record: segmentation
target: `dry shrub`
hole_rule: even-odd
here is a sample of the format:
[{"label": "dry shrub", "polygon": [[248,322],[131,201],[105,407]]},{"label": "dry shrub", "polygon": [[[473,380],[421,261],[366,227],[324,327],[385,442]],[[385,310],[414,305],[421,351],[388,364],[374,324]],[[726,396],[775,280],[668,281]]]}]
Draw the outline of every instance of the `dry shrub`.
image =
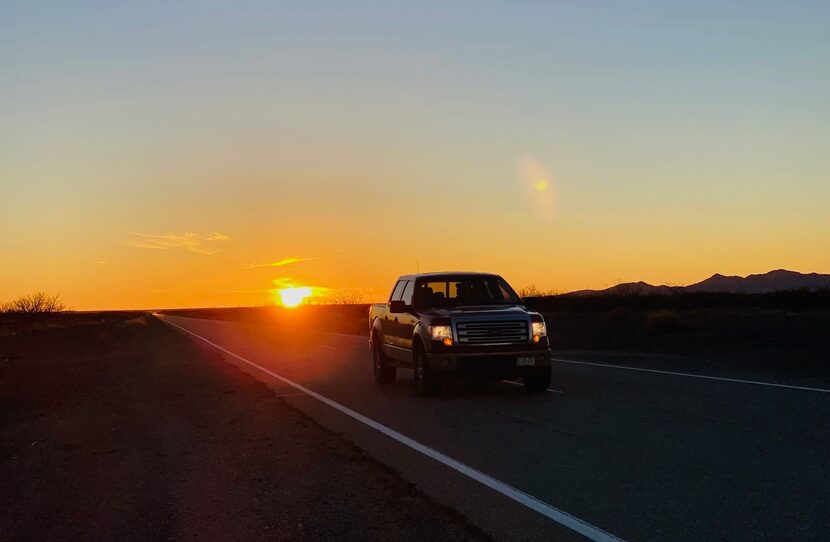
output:
[{"label": "dry shrub", "polygon": [[18,314],[22,315],[37,314],[61,312],[67,309],[66,305],[61,301],[59,294],[52,295],[44,292],[37,292],[32,294],[19,297],[11,301],[0,304],[0,313],[9,314]]},{"label": "dry shrub", "polygon": [[340,305],[356,305],[365,303],[365,294],[359,290],[343,290],[334,292],[326,297],[323,304]]},{"label": "dry shrub", "polygon": [[532,284],[531,285],[520,288],[517,292],[520,298],[524,299],[527,298],[531,298],[548,297],[557,295],[560,293],[554,289],[543,290],[539,288],[536,285]]}]

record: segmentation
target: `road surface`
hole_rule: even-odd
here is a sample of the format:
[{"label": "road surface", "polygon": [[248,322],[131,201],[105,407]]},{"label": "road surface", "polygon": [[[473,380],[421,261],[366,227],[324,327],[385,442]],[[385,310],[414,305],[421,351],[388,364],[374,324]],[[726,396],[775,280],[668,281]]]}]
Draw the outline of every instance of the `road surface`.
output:
[{"label": "road surface", "polygon": [[[163,320],[207,349],[219,349],[228,361],[272,386],[277,394],[325,426],[342,433],[432,497],[464,514],[470,521],[500,540],[781,540],[826,540],[830,535],[830,394],[825,386],[776,387],[752,383],[578,363],[556,358],[550,392],[533,396],[516,384],[502,383],[483,389],[453,384],[438,398],[419,398],[414,394],[411,371],[399,370],[398,384],[381,388],[373,382],[366,337],[296,331],[284,332],[265,326],[162,315]],[[670,367],[670,372],[683,373],[682,367]]]}]

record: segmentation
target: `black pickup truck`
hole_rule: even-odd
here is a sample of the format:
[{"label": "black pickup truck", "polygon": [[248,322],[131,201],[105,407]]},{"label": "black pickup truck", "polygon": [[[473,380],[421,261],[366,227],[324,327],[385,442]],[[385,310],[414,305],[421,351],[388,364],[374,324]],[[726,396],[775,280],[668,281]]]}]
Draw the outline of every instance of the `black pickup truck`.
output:
[{"label": "black pickup truck", "polygon": [[540,314],[527,311],[520,298],[503,278],[495,274],[462,272],[444,272],[400,276],[393,288],[387,303],[371,305],[369,313],[370,347],[373,355],[374,377],[379,384],[394,383],[397,367],[413,368],[419,395],[432,395],[440,392],[442,381],[447,378],[460,377],[487,379],[509,379],[520,377],[528,391],[544,391],[549,385],[551,375],[550,349],[545,322]]}]

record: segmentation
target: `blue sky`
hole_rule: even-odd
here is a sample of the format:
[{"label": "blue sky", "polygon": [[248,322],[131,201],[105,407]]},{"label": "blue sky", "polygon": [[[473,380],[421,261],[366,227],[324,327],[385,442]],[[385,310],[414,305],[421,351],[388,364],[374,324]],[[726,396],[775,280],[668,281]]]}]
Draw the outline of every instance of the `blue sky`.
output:
[{"label": "blue sky", "polygon": [[[683,283],[717,272],[745,274],[781,267],[830,272],[830,187],[825,149],[830,145],[830,40],[826,31],[830,5],[818,2],[599,3],[601,2],[285,2],[65,3],[5,2],[0,9],[0,196],[4,203],[0,255],[20,262],[5,270],[7,287],[0,294],[52,285],[73,293],[76,283],[46,269],[71,267],[79,277],[103,272],[88,261],[122,262],[121,270],[106,269],[115,285],[94,305],[179,302],[136,293],[126,302],[120,298],[140,258],[123,246],[130,231],[150,235],[222,232],[230,237],[222,267],[244,260],[314,257],[329,261],[343,276],[308,270],[302,279],[337,288],[376,288],[412,259],[394,248],[395,242],[422,243],[424,222],[446,225],[442,243],[417,250],[428,266],[498,267],[515,282],[569,289],[637,279]],[[164,282],[173,270],[192,269],[193,293],[224,305],[226,298],[206,292],[242,279],[231,274],[209,275],[199,259],[190,263],[153,261],[154,289],[188,287]],[[518,166],[527,156],[545,167],[556,195],[554,213],[540,213],[523,191]],[[375,230],[373,218],[392,209],[401,222],[395,232]],[[530,232],[517,245],[504,231]],[[509,262],[482,253],[511,253]],[[484,231],[488,244],[468,231]],[[369,268],[356,262],[384,262]]]}]

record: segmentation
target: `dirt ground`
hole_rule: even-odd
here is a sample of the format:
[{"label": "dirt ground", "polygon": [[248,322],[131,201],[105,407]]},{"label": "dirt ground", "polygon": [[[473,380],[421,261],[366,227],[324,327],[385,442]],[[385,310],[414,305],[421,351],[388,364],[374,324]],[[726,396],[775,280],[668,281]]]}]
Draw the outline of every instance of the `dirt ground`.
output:
[{"label": "dirt ground", "polygon": [[454,512],[433,503],[392,472],[337,435],[329,433],[280,400],[269,389],[156,320],[140,314],[65,314],[0,337],[0,540],[471,540],[485,537]]}]

